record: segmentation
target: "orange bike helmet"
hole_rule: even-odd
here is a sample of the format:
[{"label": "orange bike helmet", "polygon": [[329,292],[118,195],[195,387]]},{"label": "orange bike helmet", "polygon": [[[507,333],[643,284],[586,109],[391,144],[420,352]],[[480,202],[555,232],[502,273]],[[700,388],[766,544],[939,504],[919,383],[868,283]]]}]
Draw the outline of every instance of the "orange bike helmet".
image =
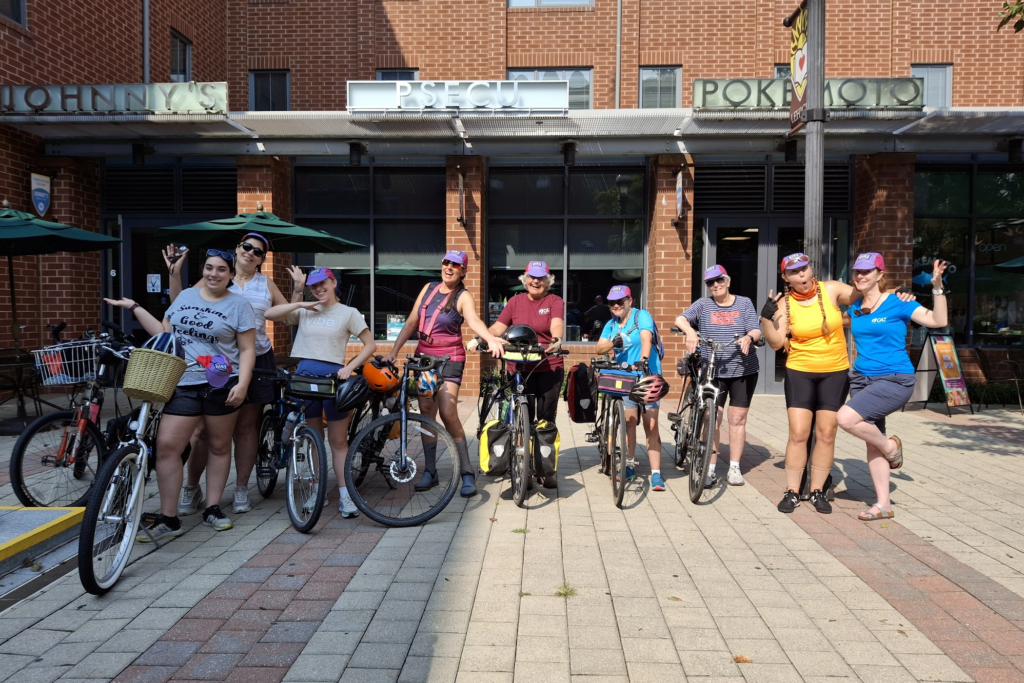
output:
[{"label": "orange bike helmet", "polygon": [[365,363],[362,369],[362,374],[371,389],[376,392],[381,393],[388,393],[397,388],[400,384],[400,377],[393,367],[382,361],[370,361]]}]

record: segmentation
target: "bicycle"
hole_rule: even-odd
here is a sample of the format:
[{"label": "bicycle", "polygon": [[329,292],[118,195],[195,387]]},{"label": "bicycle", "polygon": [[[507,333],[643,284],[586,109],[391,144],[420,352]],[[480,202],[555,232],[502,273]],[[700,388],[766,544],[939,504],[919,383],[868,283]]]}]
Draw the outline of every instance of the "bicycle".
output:
[{"label": "bicycle", "polygon": [[[106,384],[114,386],[115,396],[120,359],[100,350],[106,347],[119,350],[126,345],[124,331],[114,323],[102,322],[103,326],[111,330],[114,337],[104,334],[94,339],[60,342],[58,335],[64,324],[50,326],[57,344],[32,352],[43,385],[84,384],[84,389],[69,395],[69,408],[37,417],[19,437],[12,450],[9,465],[12,487],[19,501],[27,507],[77,507],[83,504],[105,456],[118,442],[119,434],[111,427],[106,434],[100,429]],[[115,423],[121,416],[118,409]]]},{"label": "bicycle", "polygon": [[[424,523],[440,513],[452,499],[460,482],[460,471],[454,439],[437,421],[418,413],[411,413],[408,406],[409,378],[414,373],[436,371],[440,374],[450,357],[439,358],[427,355],[408,356],[402,372],[396,411],[378,417],[361,430],[350,444],[344,472],[345,484],[356,507],[371,520],[390,527],[407,527]],[[434,448],[434,470],[437,484],[417,491],[416,480],[429,465],[424,445]],[[421,440],[413,440],[414,433],[419,433]]]},{"label": "bicycle", "polygon": [[[266,499],[273,494],[280,470],[287,470],[286,506],[292,526],[301,533],[307,533],[313,529],[321,516],[326,499],[328,463],[326,446],[321,433],[306,423],[305,400],[333,400],[335,376],[317,376],[297,375],[283,368],[272,371],[253,370],[256,374],[273,377],[278,398],[266,408],[261,417],[258,434],[256,471],[259,494]],[[323,391],[311,391],[310,386],[323,387]]]},{"label": "bicycle", "polygon": [[[597,415],[594,430],[586,437],[588,442],[597,442],[601,459],[600,472],[611,477],[615,505],[621,508],[627,482],[627,468],[636,466],[635,457],[626,457],[628,447],[625,410],[622,400],[623,395],[628,395],[628,388],[624,393],[610,393],[599,389]],[[591,362],[596,382],[598,382],[602,371],[624,372],[633,373],[631,364],[618,362],[605,358],[593,358]]]}]

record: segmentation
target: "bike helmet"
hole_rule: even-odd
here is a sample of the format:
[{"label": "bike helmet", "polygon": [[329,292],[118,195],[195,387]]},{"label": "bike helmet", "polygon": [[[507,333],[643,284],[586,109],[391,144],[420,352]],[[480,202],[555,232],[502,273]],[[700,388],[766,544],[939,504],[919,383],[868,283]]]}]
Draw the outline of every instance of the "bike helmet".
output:
[{"label": "bike helmet", "polygon": [[366,379],[361,376],[353,375],[347,380],[341,383],[336,391],[335,398],[335,403],[336,409],[340,412],[345,412],[350,411],[360,406],[369,398],[370,388]]},{"label": "bike helmet", "polygon": [[143,344],[142,348],[158,351],[179,357],[185,359],[184,349],[178,344],[176,336],[172,333],[167,332],[163,332],[152,337]]},{"label": "bike helmet", "polygon": [[501,337],[512,344],[533,346],[538,344],[538,338],[534,329],[528,325],[518,324],[508,328]]},{"label": "bike helmet", "polygon": [[417,395],[425,397],[433,397],[437,391],[440,380],[439,372],[433,370],[420,372],[416,381]]},{"label": "bike helmet", "polygon": [[669,383],[660,375],[656,374],[652,374],[643,378],[636,382],[629,395],[630,400],[639,405],[649,405],[657,402],[666,395],[667,395],[670,389]]},{"label": "bike helmet", "polygon": [[389,393],[398,387],[401,381],[399,376],[391,365],[382,361],[371,361],[364,364],[362,370],[362,375],[366,380],[371,390],[380,393]]}]

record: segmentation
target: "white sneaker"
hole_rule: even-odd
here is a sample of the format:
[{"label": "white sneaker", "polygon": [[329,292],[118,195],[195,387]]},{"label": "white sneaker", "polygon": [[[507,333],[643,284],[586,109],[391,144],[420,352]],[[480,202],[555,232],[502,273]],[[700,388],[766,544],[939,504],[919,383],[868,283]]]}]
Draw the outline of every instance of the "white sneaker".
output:
[{"label": "white sneaker", "polygon": [[730,467],[729,470],[727,479],[729,486],[741,486],[745,484],[745,481],[738,467]]},{"label": "white sneaker", "polygon": [[233,513],[244,513],[251,510],[251,504],[248,492],[248,487],[236,486],[232,508]]},{"label": "white sneaker", "polygon": [[200,486],[194,486],[184,485],[181,491],[177,511],[178,516],[186,516],[197,512],[203,495]]},{"label": "white sneaker", "polygon": [[351,499],[352,498],[341,498],[339,505],[339,510],[343,518],[352,518],[358,516],[358,510]]},{"label": "white sneaker", "polygon": [[705,488],[709,489],[715,487],[719,481],[717,475],[712,469],[707,476],[705,483]]}]

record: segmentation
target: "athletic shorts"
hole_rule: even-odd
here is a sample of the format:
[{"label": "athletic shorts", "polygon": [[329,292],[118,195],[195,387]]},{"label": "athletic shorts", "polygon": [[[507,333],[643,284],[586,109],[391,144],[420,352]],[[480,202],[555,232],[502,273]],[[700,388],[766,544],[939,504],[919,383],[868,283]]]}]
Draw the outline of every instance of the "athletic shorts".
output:
[{"label": "athletic shorts", "polygon": [[[246,399],[247,403],[261,405],[271,403],[276,399],[274,384],[274,377],[267,375],[259,375],[254,373],[251,379]],[[254,370],[275,371],[276,363],[274,353],[272,349],[265,353],[256,356]]]},{"label": "athletic shorts", "polygon": [[716,378],[716,383],[720,391],[717,402],[718,408],[724,408],[728,399],[730,407],[749,408],[757,385],[758,373],[738,377]]},{"label": "athletic shorts", "polygon": [[462,378],[464,371],[465,362],[451,361],[445,364],[441,377],[444,382],[452,382],[458,385],[461,385]]},{"label": "athletic shorts", "polygon": [[902,408],[910,399],[916,384],[916,375],[902,373],[874,376],[865,376],[855,371],[849,373],[850,381],[850,400],[846,405],[855,411],[867,422],[876,425],[882,433],[886,433],[885,420],[886,416]]},{"label": "athletic shorts", "polygon": [[240,406],[230,407],[225,404],[231,389],[238,383],[237,377],[232,377],[224,387],[216,388],[207,383],[177,387],[171,399],[165,405],[163,412],[168,415],[187,416],[191,417],[200,415],[219,416],[231,414],[239,410]]},{"label": "athletic shorts", "polygon": [[[318,418],[325,415],[328,422],[340,421],[348,417],[350,411],[340,412],[336,409],[333,397],[329,400],[321,401],[305,401],[305,414],[307,418]],[[335,375],[343,366],[338,364],[306,359],[302,359],[296,369],[296,374],[304,374],[314,376],[320,376]]]},{"label": "athletic shorts", "polygon": [[845,403],[849,388],[849,370],[830,372],[806,372],[786,368],[784,385],[787,408],[801,408],[815,412],[819,410],[835,412]]}]

